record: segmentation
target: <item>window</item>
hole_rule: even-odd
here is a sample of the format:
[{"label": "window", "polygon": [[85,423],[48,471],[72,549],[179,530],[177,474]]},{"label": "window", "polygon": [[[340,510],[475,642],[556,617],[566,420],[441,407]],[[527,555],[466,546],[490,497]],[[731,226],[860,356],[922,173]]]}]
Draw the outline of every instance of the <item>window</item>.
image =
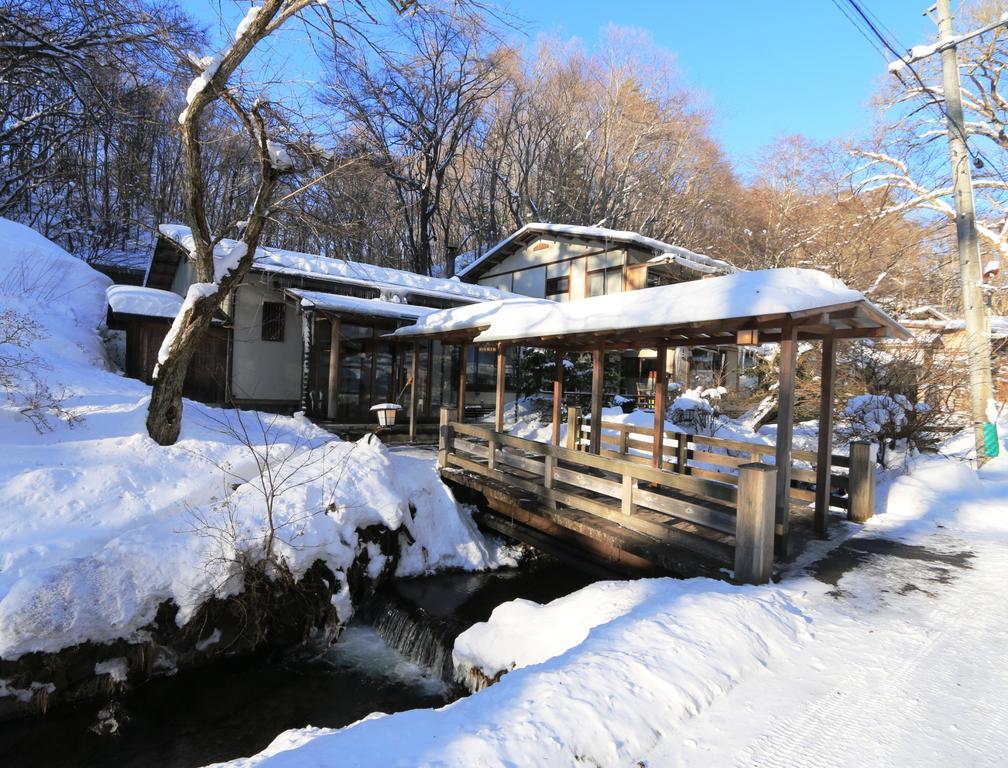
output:
[{"label": "window", "polygon": [[555,300],[561,300],[566,299],[569,289],[569,276],[561,276],[563,277],[547,278],[545,292],[546,297]]},{"label": "window", "polygon": [[588,272],[588,296],[592,297],[622,292],[622,267],[612,267]]},{"label": "window", "polygon": [[283,341],[284,337],[285,303],[280,302],[264,302],[262,306],[261,333],[261,339],[265,341]]}]

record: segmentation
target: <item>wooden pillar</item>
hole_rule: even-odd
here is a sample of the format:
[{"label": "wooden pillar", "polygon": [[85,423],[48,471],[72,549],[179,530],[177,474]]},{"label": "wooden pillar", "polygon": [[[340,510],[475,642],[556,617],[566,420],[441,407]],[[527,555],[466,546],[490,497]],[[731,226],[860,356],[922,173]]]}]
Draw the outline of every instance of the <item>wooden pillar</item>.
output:
[{"label": "wooden pillar", "polygon": [[776,501],[775,505],[776,533],[775,550],[778,555],[786,557],[788,552],[788,543],[790,508],[791,457],[793,434],[796,356],[797,348],[795,327],[784,327],[782,331],[778,395],[777,437],[775,456],[776,466]]},{"label": "wooden pillar", "polygon": [[409,414],[409,440],[411,443],[415,441],[416,433],[416,426],[418,403],[417,383],[419,370],[418,364],[419,352],[420,347],[419,342],[414,342],[412,348],[410,383]]},{"label": "wooden pillar", "polygon": [[503,345],[498,345],[496,357],[495,408],[495,424],[494,429],[498,432],[503,432],[503,428],[505,397],[505,388],[506,368],[505,355],[506,347]]},{"label": "wooden pillar", "polygon": [[580,437],[579,433],[580,429],[580,408],[576,406],[569,406],[567,413],[567,424],[568,428],[567,437],[567,448],[570,450],[577,450]]},{"label": "wooden pillar", "polygon": [[604,355],[602,349],[593,351],[590,433],[589,438],[589,453],[599,454],[601,431],[604,371]]},{"label": "wooden pillar", "polygon": [[667,385],[667,347],[663,345],[657,347],[656,366],[655,407],[654,431],[652,451],[652,465],[657,468],[661,468],[662,464],[664,448],[664,416],[666,407]]},{"label": "wooden pillar", "polygon": [[336,419],[339,389],[341,320],[335,316],[331,320],[331,341],[328,376],[327,407],[327,418],[331,420]]},{"label": "wooden pillar", "polygon": [[469,345],[464,343],[459,346],[459,373],[458,392],[457,421],[461,422],[465,422],[465,400],[467,376],[467,362]]},{"label": "wooden pillar", "polygon": [[876,472],[876,445],[867,441],[855,441],[850,444],[849,495],[850,506],[848,512],[848,517],[851,521],[862,523],[874,516],[875,500]]},{"label": "wooden pillar", "polygon": [[739,477],[734,562],[735,578],[738,583],[763,584],[768,582],[772,574],[775,512],[774,507],[776,478],[779,474],[776,468],[762,463],[750,463],[739,466]]},{"label": "wooden pillar", "polygon": [[561,408],[563,393],[564,367],[563,362],[564,358],[562,350],[555,350],[555,374],[553,388],[553,396],[552,415],[553,419],[551,441],[552,445],[557,446],[560,444],[560,428]]},{"label": "wooden pillar", "polygon": [[439,427],[439,442],[438,465],[443,468],[448,466],[448,455],[453,449],[454,432],[450,424],[451,416],[451,409],[443,406],[440,410]]},{"label": "wooden pillar", "polygon": [[835,347],[833,338],[828,336],[823,340],[822,351],[818,446],[817,450],[815,516],[815,530],[818,535],[825,538],[828,530],[828,521],[831,490],[831,472],[833,413],[835,382]]}]

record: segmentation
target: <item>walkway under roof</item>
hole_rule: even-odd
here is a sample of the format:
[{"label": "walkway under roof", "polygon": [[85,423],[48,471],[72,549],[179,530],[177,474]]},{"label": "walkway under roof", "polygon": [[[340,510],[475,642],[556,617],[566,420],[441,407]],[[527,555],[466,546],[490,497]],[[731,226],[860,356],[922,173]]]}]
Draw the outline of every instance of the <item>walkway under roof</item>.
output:
[{"label": "walkway under roof", "polygon": [[[775,269],[739,273],[563,303],[537,299],[508,299],[441,310],[418,318],[416,324],[398,329],[391,337],[404,341],[434,340],[462,347],[461,360],[466,360],[465,348],[472,344],[497,348],[495,418],[489,446],[489,471],[493,468],[496,444],[510,438],[503,432],[505,349],[510,346],[552,348],[556,355],[551,444],[558,447],[564,372],[561,356],[566,352],[592,352],[592,385],[587,452],[601,457],[604,352],[647,348],[656,350],[655,414],[665,414],[667,387],[667,353],[671,347],[780,343],[776,446],[774,453],[774,547],[778,554],[787,555],[792,487],[793,425],[798,341],[821,341],[819,435],[815,467],[815,530],[825,537],[831,496],[832,424],[837,340],[859,338],[910,339],[910,332],[864,296],[821,271],[801,269]],[[456,428],[465,423],[466,366],[460,371]],[[663,428],[654,428],[651,461],[656,470],[662,470]],[[411,415],[415,408],[416,391],[411,391]],[[415,432],[412,414],[409,433]]]}]

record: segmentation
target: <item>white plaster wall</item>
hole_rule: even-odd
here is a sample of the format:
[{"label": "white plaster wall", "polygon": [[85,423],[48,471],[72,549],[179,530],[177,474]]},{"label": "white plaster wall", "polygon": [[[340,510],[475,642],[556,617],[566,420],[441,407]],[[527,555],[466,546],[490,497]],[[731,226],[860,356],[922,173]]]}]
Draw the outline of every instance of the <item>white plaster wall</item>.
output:
[{"label": "white plaster wall", "polygon": [[283,302],[282,292],[269,289],[268,276],[250,275],[237,291],[232,314],[234,326],[233,335],[231,394],[235,399],[299,401],[301,393],[302,353],[302,325],[296,309],[290,302],[285,305],[284,338],[278,342],[261,340],[262,305],[264,301]]}]

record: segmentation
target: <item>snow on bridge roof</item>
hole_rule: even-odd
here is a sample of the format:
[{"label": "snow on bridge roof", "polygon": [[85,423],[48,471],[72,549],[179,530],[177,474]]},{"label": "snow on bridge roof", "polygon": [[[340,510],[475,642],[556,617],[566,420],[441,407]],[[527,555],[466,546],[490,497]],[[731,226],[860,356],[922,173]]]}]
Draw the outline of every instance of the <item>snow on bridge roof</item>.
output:
[{"label": "snow on bridge roof", "polygon": [[761,340],[771,341],[788,324],[799,326],[806,335],[849,337],[880,336],[909,337],[909,332],[863,296],[821,271],[803,269],[777,269],[738,273],[707,279],[561,303],[534,299],[498,302],[440,311],[420,318],[417,324],[396,330],[396,337],[424,336],[465,339],[479,343],[529,341],[560,346],[610,345],[631,348],[664,343],[734,343],[736,330],[745,327],[759,328]]},{"label": "snow on bridge roof", "polygon": [[[301,275],[318,279],[379,288],[463,301],[491,301],[514,295],[488,287],[464,283],[457,279],[435,278],[403,270],[285,250],[259,245],[255,255],[253,269],[277,274]],[[180,224],[162,224],[159,228],[162,235],[178,244],[188,252],[192,251],[193,240],[190,228]],[[222,240],[215,250],[215,258],[220,251],[222,258],[233,251],[238,242],[231,240]]]},{"label": "snow on bridge roof", "polygon": [[728,262],[691,251],[683,247],[671,244],[630,231],[614,230],[601,227],[535,222],[528,223],[493,247],[459,272],[459,276],[468,276],[474,272],[479,272],[520,246],[522,240],[531,235],[555,235],[633,245],[653,251],[655,255],[649,263],[660,264],[674,262],[687,269],[704,274],[728,274],[740,271]]},{"label": "snow on bridge roof", "polygon": [[367,299],[292,288],[285,292],[299,301],[302,307],[310,307],[318,310],[387,318],[414,320],[437,311],[432,308],[393,302],[377,299]]},{"label": "snow on bridge roof", "polygon": [[111,285],[106,290],[108,303],[114,313],[173,319],[178,314],[184,298],[173,292],[148,287],[127,285]]}]

